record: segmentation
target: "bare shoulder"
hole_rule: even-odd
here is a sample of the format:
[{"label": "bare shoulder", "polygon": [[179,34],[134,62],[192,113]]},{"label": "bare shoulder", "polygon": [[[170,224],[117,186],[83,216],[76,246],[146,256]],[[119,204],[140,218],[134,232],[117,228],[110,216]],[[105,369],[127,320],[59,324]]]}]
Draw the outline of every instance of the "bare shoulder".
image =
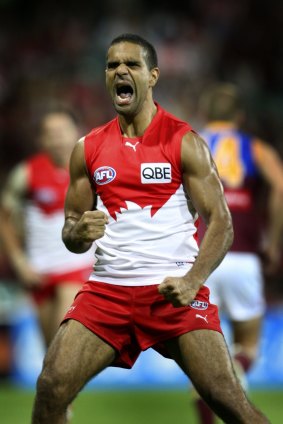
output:
[{"label": "bare shoulder", "polygon": [[77,175],[84,173],[85,173],[85,164],[84,143],[84,137],[83,137],[77,141],[72,152],[70,163],[70,171],[71,177]]},{"label": "bare shoulder", "polygon": [[254,159],[259,170],[263,178],[274,188],[279,191],[283,193],[283,164],[282,159],[278,151],[272,146],[266,142],[260,139],[254,139],[252,146]]},{"label": "bare shoulder", "polygon": [[272,156],[276,156],[280,157],[277,151],[272,145],[265,141],[259,138],[254,138],[252,144],[252,149],[254,154],[255,160],[260,162],[265,160],[266,159],[266,155]]},{"label": "bare shoulder", "polygon": [[79,159],[77,160],[84,158],[84,141],[85,137],[83,137],[79,139],[75,145],[72,154],[72,159]]},{"label": "bare shoulder", "polygon": [[4,190],[12,191],[23,194],[27,191],[28,179],[28,168],[26,164],[27,163],[22,162],[14,167],[10,172],[7,178],[6,184],[4,188]]},{"label": "bare shoulder", "polygon": [[185,134],[182,141],[181,156],[183,170],[191,174],[204,172],[205,174],[207,171],[207,169],[212,167],[214,170],[214,163],[211,156],[209,149],[205,141],[196,133],[191,131]]},{"label": "bare shoulder", "polygon": [[8,176],[5,184],[2,191],[1,196],[1,204],[5,207],[9,209],[14,209],[19,206],[24,199],[27,193],[28,189],[28,166],[24,163],[20,163],[11,170]]}]

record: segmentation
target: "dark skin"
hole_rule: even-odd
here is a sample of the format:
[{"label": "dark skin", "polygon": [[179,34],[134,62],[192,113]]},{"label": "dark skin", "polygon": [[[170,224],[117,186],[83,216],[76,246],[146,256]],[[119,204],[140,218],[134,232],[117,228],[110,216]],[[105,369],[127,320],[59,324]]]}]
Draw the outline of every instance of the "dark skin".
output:
[{"label": "dark skin", "polygon": [[[197,259],[190,271],[181,278],[167,276],[158,287],[159,292],[176,307],[182,307],[194,299],[197,292],[207,277],[222,259],[230,245],[233,237],[232,224],[216,169],[204,142],[195,134],[189,133],[184,136],[182,144],[182,169],[184,186],[196,210],[207,221],[208,229]],[[39,379],[32,424],[61,424],[66,422],[65,416],[67,407],[87,381],[111,363],[116,356],[113,348],[78,322],[71,320],[61,326],[46,356],[43,370]],[[225,342],[221,334],[210,330],[201,330],[188,333],[166,342],[166,346],[171,355],[189,377],[214,410],[228,423],[264,424],[268,422],[247,400],[234,374]],[[144,50],[141,46],[127,42],[112,45],[108,51],[106,75],[106,84],[119,118],[122,133],[128,137],[133,137],[142,135],[157,111],[152,96],[152,89],[156,83],[159,75],[158,68],[149,69]],[[102,237],[107,226],[108,218],[102,211],[92,210],[95,198],[85,167],[83,139],[74,148],[70,167],[71,181],[66,201],[65,220],[63,231],[63,239],[67,247],[74,252],[84,252],[90,247],[93,241]],[[117,86],[126,82],[131,86],[132,95],[125,98],[117,96]],[[81,340],[74,344],[72,340]]]},{"label": "dark skin", "polygon": [[[159,292],[176,306],[184,306],[194,299],[197,292],[208,276],[222,260],[232,241],[233,233],[230,215],[224,198],[221,184],[214,164],[206,145],[200,137],[191,132],[184,136],[181,155],[182,161],[184,186],[194,206],[208,225],[208,229],[197,259],[192,269],[182,278],[173,278],[167,277],[159,287]],[[129,137],[135,137],[143,134],[156,112],[156,108],[152,96],[152,89],[158,80],[159,74],[158,68],[148,69],[143,49],[139,46],[129,43],[121,43],[118,50],[115,45],[109,48],[106,73],[106,85],[119,116],[119,121],[123,135]],[[71,164],[71,183],[67,197],[66,206],[66,219],[63,231],[63,239],[67,247],[74,252],[81,252],[87,250],[95,239],[102,237],[107,223],[107,217],[99,211],[90,211],[95,200],[85,168],[83,146],[83,140],[75,147]],[[117,87],[126,83],[134,90],[130,102],[125,103],[117,95]]]}]

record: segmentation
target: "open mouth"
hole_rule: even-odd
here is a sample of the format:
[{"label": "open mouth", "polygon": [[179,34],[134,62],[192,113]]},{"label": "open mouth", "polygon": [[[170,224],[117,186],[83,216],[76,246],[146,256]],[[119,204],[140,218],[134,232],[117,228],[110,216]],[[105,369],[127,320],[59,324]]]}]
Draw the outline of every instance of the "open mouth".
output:
[{"label": "open mouth", "polygon": [[122,84],[116,87],[116,98],[117,104],[122,105],[126,105],[130,103],[132,99],[134,92],[133,88],[128,84]]}]

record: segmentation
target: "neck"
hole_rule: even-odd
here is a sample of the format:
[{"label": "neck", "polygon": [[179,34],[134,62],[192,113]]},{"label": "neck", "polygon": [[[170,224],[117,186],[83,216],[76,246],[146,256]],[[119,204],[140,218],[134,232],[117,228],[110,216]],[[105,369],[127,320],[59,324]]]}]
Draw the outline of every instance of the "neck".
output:
[{"label": "neck", "polygon": [[119,115],[119,122],[122,134],[126,137],[132,138],[142,136],[147,128],[150,124],[154,117],[157,112],[157,108],[153,101],[148,105],[144,105],[141,111],[136,114],[136,115],[132,117]]}]

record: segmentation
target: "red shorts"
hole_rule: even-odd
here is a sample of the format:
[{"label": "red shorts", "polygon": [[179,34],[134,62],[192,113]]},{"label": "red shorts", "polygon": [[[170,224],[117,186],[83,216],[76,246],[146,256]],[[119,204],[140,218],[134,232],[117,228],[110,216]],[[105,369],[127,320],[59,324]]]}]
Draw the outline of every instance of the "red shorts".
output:
[{"label": "red shorts", "polygon": [[116,361],[111,365],[126,368],[131,368],[142,351],[152,347],[164,356],[170,358],[162,342],[197,329],[210,329],[222,333],[219,319],[217,306],[209,303],[209,290],[206,286],[200,289],[195,299],[190,306],[175,308],[158,293],[157,285],[141,286],[122,286],[92,281],[88,281],[78,293],[72,305],[64,318],[63,322],[69,319],[73,319],[78,321],[113,347],[117,352]]},{"label": "red shorts", "polygon": [[55,297],[56,289],[57,286],[65,284],[79,284],[83,285],[88,279],[91,272],[90,267],[86,268],[75,270],[71,272],[56,274],[45,274],[43,278],[43,283],[38,286],[30,291],[30,293],[35,303],[39,305],[48,299],[51,299]]}]

